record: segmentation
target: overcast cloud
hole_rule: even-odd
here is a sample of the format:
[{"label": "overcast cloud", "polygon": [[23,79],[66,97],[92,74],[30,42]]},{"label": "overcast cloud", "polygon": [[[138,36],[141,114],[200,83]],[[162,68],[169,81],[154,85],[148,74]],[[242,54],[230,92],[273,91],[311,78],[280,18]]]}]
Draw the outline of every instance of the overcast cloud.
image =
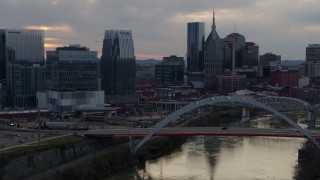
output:
[{"label": "overcast cloud", "polygon": [[315,0],[189,0],[0,0],[0,28],[38,28],[45,29],[46,49],[50,50],[57,46],[64,46],[70,44],[81,44],[101,53],[104,31],[108,29],[132,29],[136,55],[137,59],[155,58],[160,60],[164,56],[172,55],[185,56],[186,51],[187,23],[198,21],[205,22],[206,30],[206,37],[209,33],[212,22],[212,13],[214,9],[216,16],[216,24],[218,33],[222,38],[235,31],[245,36],[247,41],[254,41],[260,45],[260,54],[271,52],[282,55],[282,59],[305,59],[305,47],[309,44],[320,43],[320,0]]}]

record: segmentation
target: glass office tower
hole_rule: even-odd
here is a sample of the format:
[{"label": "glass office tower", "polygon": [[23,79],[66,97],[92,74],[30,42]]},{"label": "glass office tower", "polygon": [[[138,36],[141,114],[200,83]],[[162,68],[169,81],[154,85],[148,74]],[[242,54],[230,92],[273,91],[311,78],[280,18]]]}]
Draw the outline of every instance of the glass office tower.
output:
[{"label": "glass office tower", "polygon": [[14,51],[15,55],[15,57],[14,62],[17,63],[24,62],[39,63],[43,63],[44,59],[44,31],[42,30],[19,29],[0,29],[0,34],[2,38],[0,38],[5,48],[10,48]]},{"label": "glass office tower", "polygon": [[101,60],[101,89],[104,90],[106,95],[126,95],[131,94],[135,92],[135,63],[134,48],[133,43],[132,34],[130,30],[106,30],[104,38],[103,45]]},{"label": "glass office tower", "polygon": [[204,31],[205,25],[203,22],[191,22],[193,23],[188,23],[188,27],[187,32],[188,30],[187,37],[187,70],[190,72],[202,72],[203,70],[203,52],[205,29]]},{"label": "glass office tower", "polygon": [[42,66],[44,63],[44,30],[14,29],[0,29],[0,80],[5,82],[7,85],[6,93],[8,94],[8,98],[3,106],[20,107],[33,107],[35,104],[35,95],[38,90],[44,89],[43,82],[44,84],[44,67]]},{"label": "glass office tower", "polygon": [[192,23],[188,23],[187,28],[187,83],[191,85],[195,88],[203,88],[204,74],[203,75],[204,65],[204,52],[205,24],[202,22],[190,22]]}]

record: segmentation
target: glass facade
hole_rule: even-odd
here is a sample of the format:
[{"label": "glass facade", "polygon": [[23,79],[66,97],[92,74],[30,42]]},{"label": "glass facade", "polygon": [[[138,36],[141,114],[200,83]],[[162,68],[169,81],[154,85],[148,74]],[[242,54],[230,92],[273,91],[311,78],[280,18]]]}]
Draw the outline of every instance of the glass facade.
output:
[{"label": "glass facade", "polygon": [[191,22],[193,23],[188,23],[187,32],[187,68],[188,72],[202,72],[204,67],[203,66],[203,57],[204,59],[203,54],[205,30],[205,24],[202,22]]},{"label": "glass facade", "polygon": [[5,80],[6,78],[6,53],[5,36],[5,32],[4,30],[0,30],[0,80]]},{"label": "glass facade", "polygon": [[6,94],[7,92],[7,97],[6,104],[2,104],[2,106],[21,107],[34,107],[36,100],[36,91],[45,89],[44,79],[45,75],[44,60],[44,30],[14,29],[0,29],[0,80],[5,80],[7,85]]},{"label": "glass facade", "polygon": [[35,64],[30,66],[22,66],[18,64],[7,63],[7,90],[9,91],[7,105],[13,107],[36,107],[36,91],[42,91],[46,89],[45,84],[45,66],[40,66],[39,64]]},{"label": "glass facade", "polygon": [[101,61],[101,88],[105,91],[106,95],[121,95],[130,94],[135,92],[135,61],[133,40],[131,31],[127,30],[106,30],[104,39],[103,44],[102,54]]},{"label": "glass facade", "polygon": [[3,37],[5,47],[10,47],[14,52],[15,53],[15,57],[14,61],[15,63],[24,62],[39,63],[43,63],[44,59],[44,31],[42,30],[17,29],[16,29],[3,29],[0,31]]}]

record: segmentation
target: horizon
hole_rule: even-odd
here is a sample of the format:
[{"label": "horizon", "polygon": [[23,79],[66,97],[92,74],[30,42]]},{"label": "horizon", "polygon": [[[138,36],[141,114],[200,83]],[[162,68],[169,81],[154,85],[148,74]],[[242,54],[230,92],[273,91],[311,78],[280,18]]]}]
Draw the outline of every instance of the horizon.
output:
[{"label": "horizon", "polygon": [[136,59],[158,59],[173,54],[184,58],[187,51],[186,45],[187,35],[187,22],[205,22],[205,39],[209,35],[212,22],[212,8],[215,12],[216,25],[218,34],[222,38],[235,31],[245,36],[247,42],[254,42],[258,44],[260,49],[260,55],[269,52],[280,55],[283,59],[297,59],[305,60],[305,51],[308,44],[317,44],[316,39],[320,32],[319,19],[320,13],[318,9],[320,1],[310,0],[306,3],[302,0],[291,1],[287,0],[280,1],[274,0],[266,1],[260,0],[256,1],[244,0],[240,2],[232,0],[224,1],[216,1],[204,0],[200,3],[191,0],[177,1],[165,0],[161,1],[139,0],[133,2],[128,0],[118,1],[106,0],[108,1],[92,0],[81,1],[77,0],[64,1],[58,0],[43,1],[35,0],[31,2],[3,0],[0,10],[1,20],[1,28],[8,29],[12,27],[31,29],[45,29],[45,50],[52,50],[56,47],[72,44],[81,44],[101,54],[104,31],[110,29],[132,30]]}]

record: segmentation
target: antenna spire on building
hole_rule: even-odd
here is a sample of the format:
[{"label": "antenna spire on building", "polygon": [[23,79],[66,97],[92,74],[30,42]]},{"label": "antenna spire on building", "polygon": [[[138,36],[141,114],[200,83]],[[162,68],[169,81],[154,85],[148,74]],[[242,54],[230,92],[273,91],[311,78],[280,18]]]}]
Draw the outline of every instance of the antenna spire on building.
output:
[{"label": "antenna spire on building", "polygon": [[213,29],[215,30],[216,29],[215,20],[215,11],[213,9],[213,15],[212,28]]}]

